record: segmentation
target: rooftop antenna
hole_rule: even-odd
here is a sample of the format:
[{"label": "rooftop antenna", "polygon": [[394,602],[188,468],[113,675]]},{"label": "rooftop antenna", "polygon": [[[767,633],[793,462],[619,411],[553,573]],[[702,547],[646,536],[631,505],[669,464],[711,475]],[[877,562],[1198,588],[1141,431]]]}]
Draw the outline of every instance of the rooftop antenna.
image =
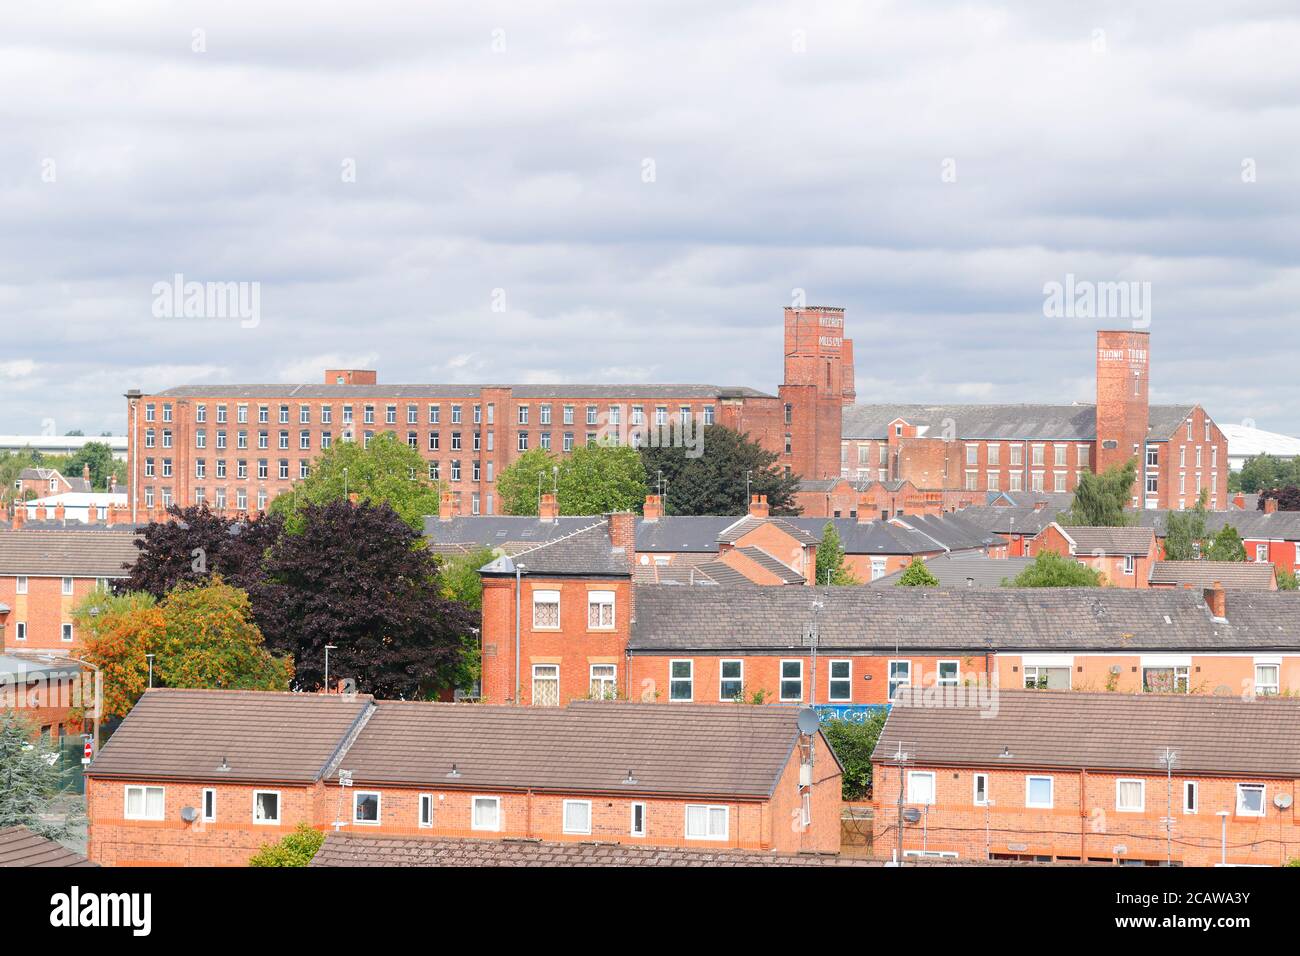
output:
[{"label": "rooftop antenna", "polygon": [[1174,818],[1172,812],[1172,770],[1178,758],[1177,752],[1166,746],[1163,751],[1157,754],[1157,762],[1165,767],[1167,776],[1167,814],[1162,823],[1166,831],[1166,863],[1167,867],[1172,867],[1172,833],[1174,825]]},{"label": "rooftop antenna", "polygon": [[811,603],[812,621],[807,633],[807,639],[811,649],[811,679],[810,702],[811,707],[816,707],[817,675],[817,655],[819,643],[819,615],[824,606],[824,601],[816,600]]},{"label": "rooftop antenna", "polygon": [[800,822],[801,841],[811,823],[811,812],[813,794],[816,741],[815,737],[820,729],[820,716],[815,707],[810,706],[799,709],[797,716],[797,724],[800,734],[800,746],[806,749],[806,759],[801,763],[799,780],[801,795]]},{"label": "rooftop antenna", "polygon": [[903,867],[903,834],[904,812],[904,784],[905,774],[904,769],[913,756],[908,752],[904,751],[900,740],[897,746],[896,754],[891,758],[899,769],[899,787],[897,801],[897,845],[895,866]]}]

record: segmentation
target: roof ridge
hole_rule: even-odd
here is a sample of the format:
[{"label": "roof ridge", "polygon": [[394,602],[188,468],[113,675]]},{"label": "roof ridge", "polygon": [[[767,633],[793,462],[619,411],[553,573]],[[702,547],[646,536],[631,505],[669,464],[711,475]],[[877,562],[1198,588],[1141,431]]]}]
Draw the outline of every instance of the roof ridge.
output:
[{"label": "roof ridge", "polygon": [[589,531],[607,524],[607,519],[603,515],[596,523],[586,526],[522,551],[517,552],[511,556],[512,560],[522,557],[527,554],[552,546]]}]

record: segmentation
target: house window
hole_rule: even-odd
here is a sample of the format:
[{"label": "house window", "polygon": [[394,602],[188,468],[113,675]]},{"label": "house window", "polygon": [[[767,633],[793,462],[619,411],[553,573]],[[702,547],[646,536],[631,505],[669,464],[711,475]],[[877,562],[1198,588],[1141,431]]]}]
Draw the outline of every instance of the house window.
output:
[{"label": "house window", "polygon": [[907,779],[907,803],[931,805],[935,804],[935,772],[923,771],[909,771]]},{"label": "house window", "polygon": [[886,571],[886,559],[882,558],[871,558],[871,580],[874,581],[884,576]]},{"label": "house window", "polygon": [[1026,689],[1070,689],[1070,667],[1060,666],[1056,667],[1042,666],[1024,666],[1024,685]]},{"label": "house window", "polygon": [[1155,693],[1181,693],[1185,694],[1189,692],[1189,676],[1190,668],[1186,666],[1170,666],[1166,667],[1144,667],[1142,671],[1143,679],[1143,691]]},{"label": "house window", "polygon": [[613,629],[615,625],[615,597],[613,591],[589,591],[588,596],[588,629]]},{"label": "house window", "polygon": [[563,832],[570,834],[591,834],[591,801],[583,800],[564,800],[563,805]]},{"label": "house window", "polygon": [[1123,574],[1132,576],[1135,572],[1135,556],[1131,554],[1124,556]]},{"label": "house window", "polygon": [[28,594],[28,576],[18,576],[16,584],[16,594]]},{"label": "house window", "polygon": [[560,592],[555,590],[538,590],[533,592],[533,629],[558,629],[560,625]]},{"label": "house window", "polygon": [[976,806],[987,806],[989,803],[989,775],[985,773],[977,773],[973,775],[973,801]]},{"label": "house window", "polygon": [[1145,807],[1145,784],[1143,780],[1137,779],[1117,779],[1116,784],[1116,810],[1123,812],[1142,812]]},{"label": "house window", "polygon": [[670,701],[691,701],[693,697],[693,660],[672,660],[670,664]]},{"label": "house window", "polygon": [[688,804],[685,808],[686,826],[686,838],[696,840],[726,840],[728,836],[729,811],[726,806]]},{"label": "house window", "polygon": [[802,679],[803,662],[799,660],[782,660],[781,665],[780,696],[781,701],[801,701],[803,696]]},{"label": "house window", "polygon": [[26,622],[19,621],[16,625],[16,640],[21,641],[25,641],[27,638],[27,627]]},{"label": "house window", "polygon": [[500,831],[500,797],[475,796],[472,802],[472,829],[476,830],[495,831]]},{"label": "house window", "polygon": [[900,688],[910,686],[911,682],[911,662],[907,660],[890,660],[889,665],[888,699],[892,701]]},{"label": "house window", "polygon": [[533,679],[532,702],[534,706],[558,706],[560,702],[559,681],[559,664],[539,664],[533,666]]},{"label": "house window", "polygon": [[722,701],[739,700],[743,694],[743,661],[738,659],[732,660],[721,660],[720,665],[719,699]]},{"label": "house window", "polygon": [[164,819],[165,797],[165,787],[132,786],[125,786],[124,817],[129,820],[147,820],[160,821]]},{"label": "house window", "polygon": [[646,835],[646,804],[641,802],[633,802],[631,806],[630,814],[631,818],[630,825],[630,836],[642,837]]},{"label": "house window", "polygon": [[832,660],[829,665],[830,669],[829,684],[829,701],[834,702],[846,702],[851,701],[852,695],[852,660]]},{"label": "house window", "polygon": [[73,594],[73,577],[62,577],[62,594],[66,596]]},{"label": "house window", "polygon": [[280,821],[280,793],[276,791],[265,791],[255,790],[253,794],[253,823],[259,825],[278,825]]},{"label": "house window", "polygon": [[70,623],[63,623],[61,626],[61,638],[63,642],[68,643],[73,642],[73,625]]},{"label": "house window", "polygon": [[1268,560],[1268,545],[1263,543],[1255,545],[1255,561],[1258,563],[1266,563]]},{"label": "house window", "polygon": [[426,828],[432,827],[433,821],[433,796],[430,794],[421,794],[419,797],[419,827]]},{"label": "house window", "polygon": [[1040,808],[1051,809],[1054,804],[1054,779],[1049,776],[1026,776],[1026,786],[1025,807],[1030,808]]},{"label": "house window", "polygon": [[380,809],[381,795],[377,792],[355,791],[353,797],[354,824],[380,824]]},{"label": "house window", "polygon": [[1183,812],[1187,814],[1194,814],[1198,812],[1199,800],[1198,784],[1194,781],[1185,781],[1183,787]]},{"label": "house window", "polygon": [[1237,795],[1236,811],[1238,815],[1247,816],[1263,816],[1265,804],[1265,789],[1264,785],[1238,784],[1236,789]]},{"label": "house window", "polygon": [[202,818],[203,822],[216,822],[216,790],[212,788],[207,788],[202,791]]},{"label": "house window", "polygon": [[956,660],[940,660],[937,665],[937,686],[957,686],[959,682],[959,662]]},{"label": "house window", "polygon": [[616,677],[616,664],[591,664],[590,669],[590,685],[589,694],[592,698],[602,700],[611,700],[617,698]]},{"label": "house window", "polygon": [[1266,696],[1276,695],[1280,693],[1280,665],[1276,663],[1256,663],[1255,668],[1255,695]]}]

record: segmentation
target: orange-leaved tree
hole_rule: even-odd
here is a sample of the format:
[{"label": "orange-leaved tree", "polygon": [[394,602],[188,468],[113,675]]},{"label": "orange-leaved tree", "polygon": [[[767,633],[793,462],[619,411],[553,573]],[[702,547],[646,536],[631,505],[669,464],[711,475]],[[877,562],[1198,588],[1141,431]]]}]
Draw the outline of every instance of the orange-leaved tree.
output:
[{"label": "orange-leaved tree", "polygon": [[115,595],[98,589],[88,595],[72,613],[82,644],[81,656],[99,668],[102,674],[104,717],[126,716],[146,688],[148,669],[147,654],[155,651],[164,630],[164,614],[154,598],[147,593],[137,592]]}]

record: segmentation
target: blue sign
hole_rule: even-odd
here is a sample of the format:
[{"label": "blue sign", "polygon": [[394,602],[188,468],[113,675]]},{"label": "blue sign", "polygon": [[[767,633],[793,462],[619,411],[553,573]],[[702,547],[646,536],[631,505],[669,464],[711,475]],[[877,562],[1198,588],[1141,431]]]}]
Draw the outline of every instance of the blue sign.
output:
[{"label": "blue sign", "polygon": [[832,720],[840,720],[857,723],[864,723],[873,714],[881,711],[888,712],[891,706],[887,704],[863,704],[859,705],[847,704],[819,705],[815,707],[819,714],[820,719],[823,723]]}]

